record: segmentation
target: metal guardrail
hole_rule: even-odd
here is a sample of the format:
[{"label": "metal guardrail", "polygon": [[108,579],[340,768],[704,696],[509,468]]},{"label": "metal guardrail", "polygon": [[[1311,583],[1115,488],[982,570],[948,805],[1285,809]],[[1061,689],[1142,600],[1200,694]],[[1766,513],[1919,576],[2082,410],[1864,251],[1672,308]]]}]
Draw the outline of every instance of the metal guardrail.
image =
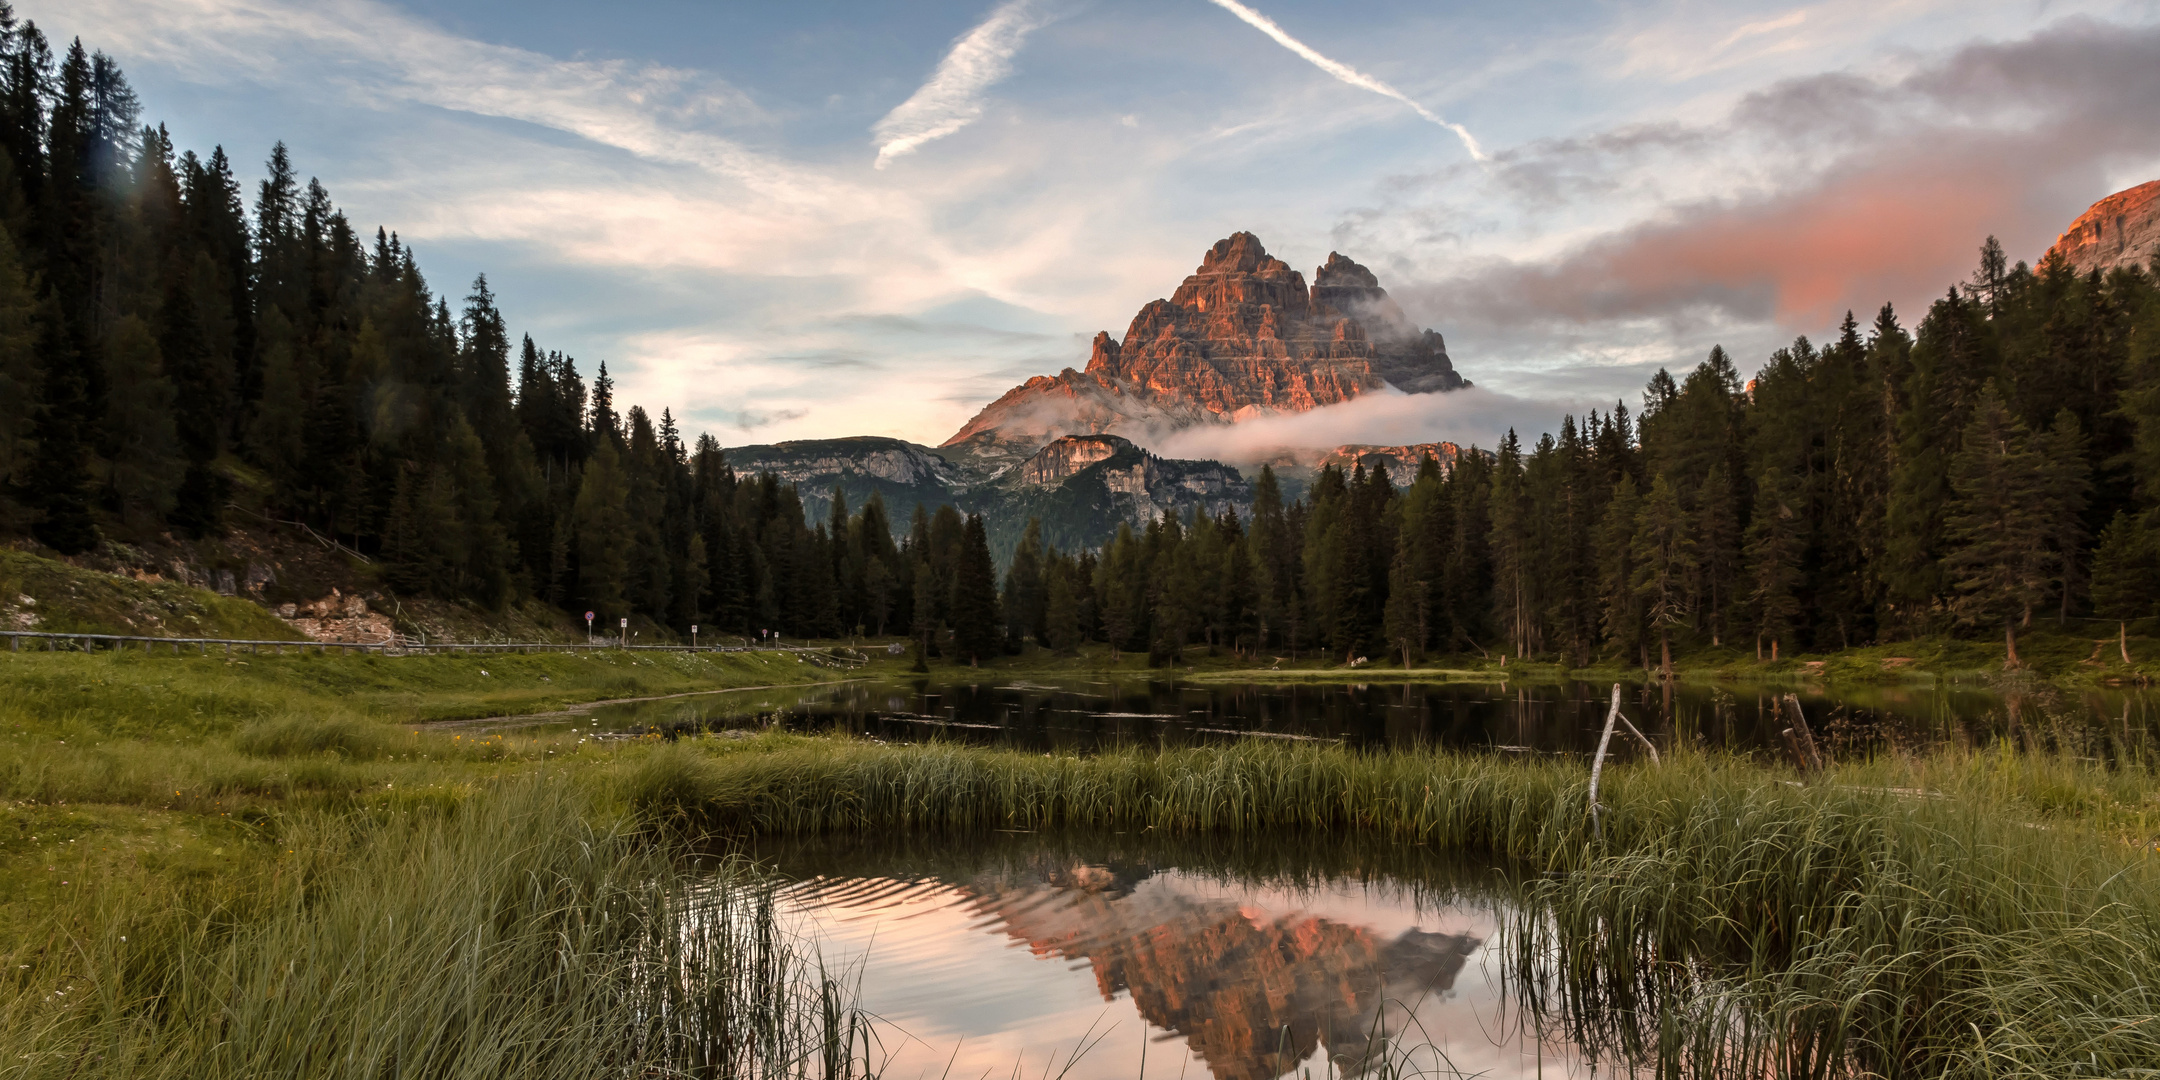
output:
[{"label": "metal guardrail", "polygon": [[184,655],[189,646],[198,655],[208,655],[214,645],[230,657],[238,647],[251,655],[260,655],[267,646],[282,656],[288,648],[303,654],[311,650],[325,656],[334,650],[345,655],[358,653],[388,656],[421,656],[515,654],[558,652],[782,653],[798,655],[803,661],[827,667],[855,668],[867,665],[867,658],[849,658],[804,646],[638,645],[535,642],[467,643],[422,642],[394,639],[376,643],[350,642],[162,637],[41,631],[0,631],[12,651],[22,651],[25,641],[43,645],[43,651],[127,651],[139,644],[147,655],[156,655],[160,646],[170,646],[170,655]]}]

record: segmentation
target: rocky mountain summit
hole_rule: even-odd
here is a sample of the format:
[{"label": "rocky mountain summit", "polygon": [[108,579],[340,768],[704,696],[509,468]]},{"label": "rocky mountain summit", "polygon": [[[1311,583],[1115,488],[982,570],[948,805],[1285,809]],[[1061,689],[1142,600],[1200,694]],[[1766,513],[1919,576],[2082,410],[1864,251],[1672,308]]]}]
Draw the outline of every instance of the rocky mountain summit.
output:
[{"label": "rocky mountain summit", "polygon": [[1002,395],[942,445],[979,456],[1013,460],[1033,453],[1060,436],[1120,432],[1142,436],[1202,423],[1230,423],[1271,414],[1308,411],[1390,386],[1409,393],[1441,392],[1468,385],[1454,370],[1440,334],[1414,326],[1366,268],[1337,252],[1315,271],[1310,288],[1301,274],[1270,254],[1255,235],[1242,231],[1216,243],[1170,298],[1151,301],[1136,314],[1122,340],[1098,332],[1085,370],[1036,377]]},{"label": "rocky mountain summit", "polygon": [[2063,256],[2080,274],[2126,266],[2148,266],[2160,251],[2160,179],[2110,195],[2100,200],[2079,216],[2048,251]]}]

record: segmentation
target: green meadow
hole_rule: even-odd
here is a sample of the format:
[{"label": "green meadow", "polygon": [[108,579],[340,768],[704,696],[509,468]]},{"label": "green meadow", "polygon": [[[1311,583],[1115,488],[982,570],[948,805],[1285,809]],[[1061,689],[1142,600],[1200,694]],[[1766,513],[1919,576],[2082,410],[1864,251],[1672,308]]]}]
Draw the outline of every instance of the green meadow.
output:
[{"label": "green meadow", "polygon": [[[538,712],[604,699],[829,681],[843,674],[783,655],[597,653],[444,658],[293,655],[241,658],[26,652],[0,655],[0,1031],[6,1076],[838,1076],[876,1072],[874,1025],[853,1010],[850,981],[777,926],[767,873],[725,854],[733,837],[830,832],[929,838],[1008,830],[1150,834],[1184,843],[1258,836],[1491,860],[1531,914],[1516,929],[1530,1006],[1580,1040],[1680,1075],[2118,1076],[2160,1060],[2159,788],[2148,768],[1994,747],[1883,754],[1804,776],[1768,759],[1685,750],[1605,768],[1593,824],[1584,762],[1417,750],[1371,752],[1257,741],[1203,749],[1055,754],[787,734],[604,741],[569,732],[484,734],[435,721]],[[881,656],[873,675],[905,669]]]}]

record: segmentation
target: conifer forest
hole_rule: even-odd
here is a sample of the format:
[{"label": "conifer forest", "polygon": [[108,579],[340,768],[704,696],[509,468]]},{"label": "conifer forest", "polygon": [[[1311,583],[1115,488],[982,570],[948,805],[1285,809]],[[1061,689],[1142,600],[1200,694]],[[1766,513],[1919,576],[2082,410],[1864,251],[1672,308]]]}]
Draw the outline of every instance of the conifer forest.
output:
[{"label": "conifer forest", "polygon": [[982,520],[946,506],[835,505],[826,521],[807,521],[797,492],[768,475],[737,475],[712,436],[685,432],[670,411],[617,402],[610,376],[507,326],[486,278],[440,293],[393,230],[352,222],[281,144],[267,149],[267,178],[246,191],[227,148],[183,149],[150,121],[115,62],[75,41],[62,46],[9,16],[0,75],[0,530],[70,555],[139,536],[202,536],[227,527],[236,490],[379,561],[393,589],[494,607],[520,599],[748,635],[911,634],[929,653],[980,661],[1032,642],[1063,651],[1092,640],[1168,662],[1193,649],[1400,659],[1476,652],[1658,667],[1677,649],[1717,645],[1771,655],[1950,631],[2004,642],[2040,620],[2133,619],[2160,611],[2160,287],[2151,268],[2080,276],[2058,261],[2013,265],[1990,239],[1973,274],[1918,313],[1883,308],[1748,362],[1715,348],[1691,371],[1653,377],[1639,401],[1560,420],[1558,430],[1403,475],[1328,468],[1298,492],[1263,470],[1250,512],[1163,518],[1122,530],[1102,551],[1051,551],[1032,528],[1003,568],[993,563]]}]

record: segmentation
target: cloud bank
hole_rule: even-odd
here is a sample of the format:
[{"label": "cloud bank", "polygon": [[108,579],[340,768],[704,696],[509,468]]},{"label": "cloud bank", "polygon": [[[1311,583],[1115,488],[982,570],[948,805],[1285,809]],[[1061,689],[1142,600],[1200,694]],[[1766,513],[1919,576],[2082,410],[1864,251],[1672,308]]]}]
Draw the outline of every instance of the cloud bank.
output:
[{"label": "cloud bank", "polygon": [[[1459,357],[1506,352],[1560,369],[1597,353],[1639,372],[1628,346],[1661,342],[1659,362],[1690,362],[1716,340],[1739,347],[1744,367],[1783,337],[1826,332],[1850,308],[1865,318],[1890,301],[1913,323],[1929,300],[1972,271],[1982,239],[1998,235],[2015,258],[2034,260],[2085,205],[2115,189],[2160,173],[2160,126],[2151,122],[2151,102],[2160,101],[2160,27],[2129,27],[2073,17],[2019,40],[1972,44],[1909,66],[1893,78],[1836,72],[1786,80],[1744,96],[1718,119],[1698,124],[1652,123],[1530,143],[1497,153],[1483,178],[1459,170],[1403,179],[1394,200],[1346,219],[1337,240],[1386,246],[1407,220],[1439,220],[1467,183],[1482,197],[1508,199],[1532,215],[1562,218],[1587,201],[1646,203],[1634,222],[1575,232],[1573,242],[1526,257],[1474,253],[1405,269],[1418,281],[1392,290],[1414,315],[1446,329]],[[1704,189],[1673,191],[1671,177],[1699,177]]]},{"label": "cloud bank", "polygon": [[1392,388],[1300,413],[1277,414],[1232,425],[1203,424],[1166,431],[1118,432],[1164,457],[1250,463],[1270,460],[1286,452],[1328,450],[1344,445],[1404,445],[1443,441],[1492,449],[1511,428],[1528,434],[1554,429],[1564,411],[1580,415],[1591,409],[1610,410],[1612,401],[1517,397],[1474,386],[1444,393],[1406,394]]}]

